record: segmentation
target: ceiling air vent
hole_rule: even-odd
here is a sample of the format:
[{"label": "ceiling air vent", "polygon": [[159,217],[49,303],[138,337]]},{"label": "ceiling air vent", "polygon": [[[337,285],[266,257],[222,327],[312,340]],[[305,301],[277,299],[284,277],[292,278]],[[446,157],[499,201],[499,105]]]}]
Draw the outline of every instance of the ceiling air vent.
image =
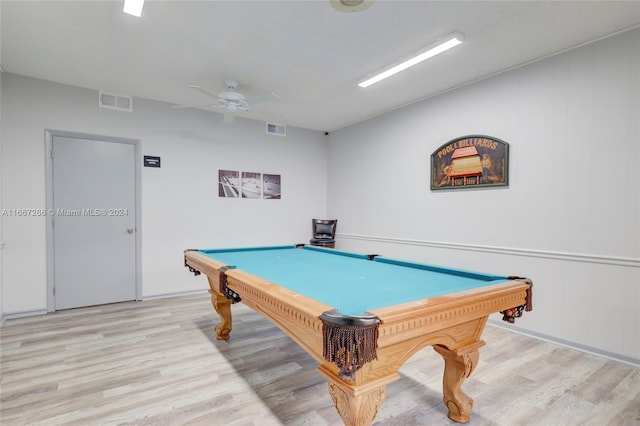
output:
[{"label": "ceiling air vent", "polygon": [[113,94],[105,92],[99,91],[99,106],[103,108],[114,109],[118,110],[132,112],[132,97]]},{"label": "ceiling air vent", "polygon": [[347,12],[358,12],[370,7],[374,0],[330,0],[331,5],[338,11]]},{"label": "ceiling air vent", "polygon": [[282,136],[286,136],[286,125],[266,122],[266,133],[268,134]]}]

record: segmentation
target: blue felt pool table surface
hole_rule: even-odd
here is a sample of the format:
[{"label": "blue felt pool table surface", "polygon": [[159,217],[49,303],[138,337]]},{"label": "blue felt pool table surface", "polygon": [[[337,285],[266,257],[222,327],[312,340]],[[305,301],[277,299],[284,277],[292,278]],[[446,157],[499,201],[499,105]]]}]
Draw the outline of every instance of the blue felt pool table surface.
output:
[{"label": "blue felt pool table surface", "polygon": [[369,256],[311,246],[298,247],[292,245],[284,246],[197,250],[203,255],[330,306],[347,315],[360,315],[370,310],[464,291],[508,281],[507,277],[434,266],[420,263],[402,261],[378,256],[369,261]]}]

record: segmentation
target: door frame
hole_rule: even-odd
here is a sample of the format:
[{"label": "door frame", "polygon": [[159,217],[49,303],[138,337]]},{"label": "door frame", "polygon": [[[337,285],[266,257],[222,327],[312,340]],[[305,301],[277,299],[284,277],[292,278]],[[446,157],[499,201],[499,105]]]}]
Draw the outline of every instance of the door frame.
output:
[{"label": "door frame", "polygon": [[[142,257],[141,234],[142,230],[141,221],[141,167],[140,140],[133,139],[59,130],[45,129],[45,183],[46,187],[45,202],[47,212],[54,212],[53,183],[53,160],[52,156],[53,138],[57,136],[70,138],[87,139],[107,143],[119,143],[134,145],[135,183],[135,257],[135,294],[138,301],[142,299],[142,280],[141,261]],[[56,216],[52,213],[46,216],[46,250],[47,312],[55,312],[54,277],[54,242],[53,221]]]}]

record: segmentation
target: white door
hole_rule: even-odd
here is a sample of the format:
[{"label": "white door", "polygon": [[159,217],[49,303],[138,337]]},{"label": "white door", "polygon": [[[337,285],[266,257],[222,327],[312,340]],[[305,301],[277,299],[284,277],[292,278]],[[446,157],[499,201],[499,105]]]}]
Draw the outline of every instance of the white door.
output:
[{"label": "white door", "polygon": [[135,146],[130,144],[57,136],[52,136],[53,202],[53,234],[54,290],[55,310],[132,300],[136,299],[135,161]]}]

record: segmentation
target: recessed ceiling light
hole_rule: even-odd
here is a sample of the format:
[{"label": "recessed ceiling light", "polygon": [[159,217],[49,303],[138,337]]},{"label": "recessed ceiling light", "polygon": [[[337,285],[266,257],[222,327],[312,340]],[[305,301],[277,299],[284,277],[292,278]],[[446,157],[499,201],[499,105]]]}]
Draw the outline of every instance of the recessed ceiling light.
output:
[{"label": "recessed ceiling light", "polygon": [[421,63],[421,62],[460,44],[464,41],[464,36],[459,31],[447,37],[440,40],[430,45],[417,54],[401,63],[391,67],[359,83],[358,86],[365,88],[391,76],[417,64]]},{"label": "recessed ceiling light", "polygon": [[329,0],[333,8],[339,11],[346,12],[357,12],[365,9],[371,6],[374,0]]},{"label": "recessed ceiling light", "polygon": [[143,6],[144,4],[144,0],[124,0],[124,4],[123,11],[124,12],[132,16],[141,17]]}]

